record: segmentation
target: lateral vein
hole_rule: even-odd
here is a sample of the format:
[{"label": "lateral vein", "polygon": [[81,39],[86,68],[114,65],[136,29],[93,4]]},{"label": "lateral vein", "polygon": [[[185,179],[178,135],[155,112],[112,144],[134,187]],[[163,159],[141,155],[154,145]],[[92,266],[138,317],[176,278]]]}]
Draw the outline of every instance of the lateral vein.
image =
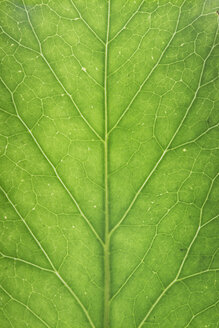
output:
[{"label": "lateral vein", "polygon": [[60,80],[48,61],[43,52],[42,49],[41,43],[37,34],[30,19],[30,17],[24,1],[25,0],[22,0],[23,4],[25,8],[26,13],[29,24],[36,39],[39,46],[40,51],[40,55],[41,57],[44,61],[59,84],[62,88],[63,90],[70,99],[72,103],[80,115],[83,120],[90,129],[102,143],[103,141],[103,139],[102,138],[88,121],[83,114],[74,100],[72,96],[68,91]]},{"label": "lateral vein", "polygon": [[14,95],[13,93],[8,87],[1,77],[0,78],[1,82],[3,83],[5,87],[8,91],[10,93],[13,104],[18,118],[22,124],[31,136],[36,145],[43,156],[49,164],[54,172],[57,178],[74,203],[80,214],[86,222],[93,233],[98,240],[101,244],[103,247],[103,242],[101,238],[96,231],[80,207],[77,201],[65,184],[58,173],[58,172],[54,165],[48,157],[39,143],[34,135],[30,129],[19,114],[18,109],[16,103],[14,99]]},{"label": "lateral vein", "polygon": [[178,134],[192,107],[197,97],[200,88],[203,75],[205,69],[206,63],[212,52],[214,48],[218,32],[219,24],[218,26],[215,35],[212,47],[211,48],[203,63],[197,87],[193,97],[187,109],[174,133],[171,138],[165,149],[154,166],[145,180],[136,193],[127,209],[126,210],[124,214],[117,224],[112,228],[110,232],[110,236],[115,232],[120,225],[125,219],[135,203],[143,189],[153,175],[157,168],[160,164],[168,151],[169,151],[172,144]]},{"label": "lateral vein", "polygon": [[38,239],[35,235],[30,227],[23,217],[20,212],[9,197],[6,191],[0,186],[0,189],[5,196],[12,207],[25,226],[28,231],[46,258],[47,260],[54,272],[57,277],[71,294],[81,308],[90,324],[91,328],[95,328],[95,326],[87,310],[82,302],[77,295],[73,290],[66,282],[59,273],[49,256],[43,247]]}]

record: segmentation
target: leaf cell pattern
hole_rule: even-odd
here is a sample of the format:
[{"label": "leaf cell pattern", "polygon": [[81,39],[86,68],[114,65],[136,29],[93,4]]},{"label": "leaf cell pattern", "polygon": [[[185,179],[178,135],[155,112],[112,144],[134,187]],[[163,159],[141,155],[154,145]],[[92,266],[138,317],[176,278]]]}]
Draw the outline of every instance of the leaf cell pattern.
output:
[{"label": "leaf cell pattern", "polygon": [[4,328],[103,328],[214,328],[219,326],[218,275],[219,260],[218,245],[218,110],[219,99],[218,60],[218,4],[216,0],[155,0],[151,1],[103,0],[34,0],[1,0],[0,5],[0,50],[1,64],[0,87],[0,211],[1,239],[0,326]]}]

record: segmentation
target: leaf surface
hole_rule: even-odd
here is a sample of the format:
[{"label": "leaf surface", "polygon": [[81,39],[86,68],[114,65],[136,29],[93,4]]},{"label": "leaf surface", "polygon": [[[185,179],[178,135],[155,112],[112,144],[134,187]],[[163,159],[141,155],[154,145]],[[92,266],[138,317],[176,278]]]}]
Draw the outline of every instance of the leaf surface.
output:
[{"label": "leaf surface", "polygon": [[127,1],[123,0],[34,0],[1,0],[0,5],[1,72],[0,83],[0,203],[1,251],[0,326],[4,328],[167,328],[214,328],[219,325],[218,280],[219,255],[218,250],[218,116],[219,90],[218,69],[218,24],[216,0]]}]

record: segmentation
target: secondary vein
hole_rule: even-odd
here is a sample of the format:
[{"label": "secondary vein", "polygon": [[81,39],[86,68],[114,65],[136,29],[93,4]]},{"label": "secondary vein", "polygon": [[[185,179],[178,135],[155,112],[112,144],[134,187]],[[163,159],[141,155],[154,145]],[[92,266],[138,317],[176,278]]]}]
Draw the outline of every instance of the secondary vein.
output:
[{"label": "secondary vein", "polygon": [[78,296],[74,291],[63,278],[56,268],[53,262],[40,242],[25,219],[17,208],[5,190],[0,186],[1,191],[5,196],[7,200],[14,210],[25,226],[30,235],[46,258],[52,269],[52,270],[56,276],[70,293],[74,298],[77,303],[80,307],[85,315],[89,323],[92,328],[96,328],[92,320],[88,311]]}]

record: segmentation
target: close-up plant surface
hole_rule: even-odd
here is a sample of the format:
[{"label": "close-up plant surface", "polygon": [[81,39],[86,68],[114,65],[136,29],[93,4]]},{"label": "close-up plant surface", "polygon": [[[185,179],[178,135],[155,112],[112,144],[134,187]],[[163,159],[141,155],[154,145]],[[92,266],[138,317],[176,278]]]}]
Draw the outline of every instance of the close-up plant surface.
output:
[{"label": "close-up plant surface", "polygon": [[0,201],[1,240],[0,271],[1,275],[0,302],[0,327],[5,328],[182,328],[219,328],[218,271],[219,264],[218,185],[217,173],[218,159],[218,40],[218,2],[214,0],[134,0],[1,0],[0,5],[0,45],[1,67],[0,90]]}]

